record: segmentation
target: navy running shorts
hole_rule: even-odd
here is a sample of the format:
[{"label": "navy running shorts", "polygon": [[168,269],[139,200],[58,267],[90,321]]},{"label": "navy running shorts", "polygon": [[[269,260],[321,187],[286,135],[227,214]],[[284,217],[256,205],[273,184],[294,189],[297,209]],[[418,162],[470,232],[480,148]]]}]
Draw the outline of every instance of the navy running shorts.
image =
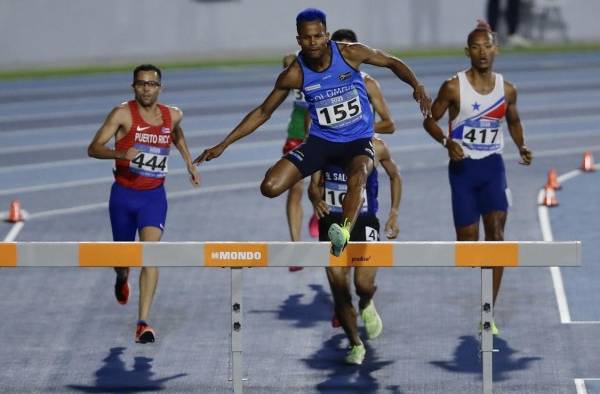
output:
[{"label": "navy running shorts", "polygon": [[295,149],[286,154],[284,158],[292,162],[299,170],[303,177],[311,175],[315,172],[324,168],[328,164],[336,165],[342,168],[346,168],[353,158],[360,155],[365,155],[369,157],[373,160],[374,156],[373,146],[370,138],[359,139],[347,142],[333,142],[314,136],[309,136],[306,141]]},{"label": "navy running shorts", "polygon": [[159,228],[164,231],[167,211],[167,202],[165,190],[163,185],[157,188],[148,190],[137,190],[125,187],[115,182],[112,186],[109,201],[109,208],[110,218],[114,241],[135,241],[137,231],[148,226]]},{"label": "navy running shorts", "polygon": [[493,154],[481,159],[466,158],[459,161],[450,161],[448,170],[451,189],[453,214],[455,227],[462,227],[478,223],[481,216],[494,211],[501,211],[506,212],[508,209],[510,192],[507,186],[506,175],[503,160],[500,154]]}]

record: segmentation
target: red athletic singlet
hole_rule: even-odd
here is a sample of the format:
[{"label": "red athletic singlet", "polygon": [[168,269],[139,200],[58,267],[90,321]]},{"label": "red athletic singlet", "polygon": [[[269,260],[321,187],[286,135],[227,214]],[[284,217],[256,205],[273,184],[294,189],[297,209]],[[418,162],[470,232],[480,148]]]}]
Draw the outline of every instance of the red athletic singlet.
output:
[{"label": "red athletic singlet", "polygon": [[140,115],[136,101],[132,100],[127,103],[132,117],[132,124],[128,133],[115,143],[115,149],[125,151],[132,146],[141,152],[132,160],[116,159],[115,168],[115,179],[118,184],[132,189],[143,190],[153,189],[162,185],[168,170],[168,159],[171,142],[172,123],[169,108],[159,103],[158,105],[162,115],[163,124],[157,126],[148,124]]}]

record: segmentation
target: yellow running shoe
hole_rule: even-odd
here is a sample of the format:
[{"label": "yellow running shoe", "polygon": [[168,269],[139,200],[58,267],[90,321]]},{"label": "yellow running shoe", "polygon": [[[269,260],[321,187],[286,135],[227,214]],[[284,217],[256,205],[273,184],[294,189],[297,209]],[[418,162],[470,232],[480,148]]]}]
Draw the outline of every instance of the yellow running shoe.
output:
[{"label": "yellow running shoe", "polygon": [[368,306],[360,311],[360,314],[365,326],[366,331],[369,339],[375,339],[381,334],[383,327],[382,321],[376,309],[372,299]]},{"label": "yellow running shoe", "polygon": [[346,226],[341,226],[334,222],[330,227],[328,231],[328,235],[331,242],[331,252],[335,257],[340,256],[342,252],[348,243],[350,238],[350,234]]},{"label": "yellow running shoe", "polygon": [[366,351],[365,346],[361,343],[360,345],[350,346],[349,350],[345,358],[345,362],[349,364],[358,365],[362,364],[365,357]]}]

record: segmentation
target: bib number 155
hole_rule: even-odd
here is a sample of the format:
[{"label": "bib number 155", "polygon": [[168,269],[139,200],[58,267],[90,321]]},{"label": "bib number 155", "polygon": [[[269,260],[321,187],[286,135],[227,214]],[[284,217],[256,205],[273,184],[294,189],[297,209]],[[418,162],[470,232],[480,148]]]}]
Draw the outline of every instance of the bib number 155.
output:
[{"label": "bib number 155", "polygon": [[350,100],[322,108],[317,111],[319,122],[322,125],[332,125],[354,117],[361,113],[359,98],[355,97]]}]

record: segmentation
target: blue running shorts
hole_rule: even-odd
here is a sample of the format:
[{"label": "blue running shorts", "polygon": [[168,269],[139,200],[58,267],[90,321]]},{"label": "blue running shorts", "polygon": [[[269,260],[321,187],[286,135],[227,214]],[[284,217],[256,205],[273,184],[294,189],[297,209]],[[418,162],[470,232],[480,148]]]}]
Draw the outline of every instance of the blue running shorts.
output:
[{"label": "blue running shorts", "polygon": [[494,211],[507,211],[509,204],[508,200],[510,193],[507,186],[506,175],[503,160],[500,154],[493,154],[481,159],[466,158],[459,161],[450,161],[449,166],[449,179],[451,188],[453,215],[455,227],[462,227],[478,223],[481,216]]},{"label": "blue running shorts", "polygon": [[353,141],[345,142],[332,142],[315,136],[309,135],[306,141],[293,150],[286,154],[284,158],[292,162],[298,169],[304,177],[324,168],[326,164],[336,165],[344,169],[351,162],[354,157],[361,155],[365,155],[372,159],[374,158],[374,152],[371,138],[358,139]]},{"label": "blue running shorts", "polygon": [[145,227],[150,226],[159,228],[164,231],[167,211],[167,202],[165,190],[163,185],[157,188],[149,190],[137,190],[125,187],[115,182],[112,186],[110,195],[109,206],[110,218],[114,241],[135,241],[137,231]]}]

